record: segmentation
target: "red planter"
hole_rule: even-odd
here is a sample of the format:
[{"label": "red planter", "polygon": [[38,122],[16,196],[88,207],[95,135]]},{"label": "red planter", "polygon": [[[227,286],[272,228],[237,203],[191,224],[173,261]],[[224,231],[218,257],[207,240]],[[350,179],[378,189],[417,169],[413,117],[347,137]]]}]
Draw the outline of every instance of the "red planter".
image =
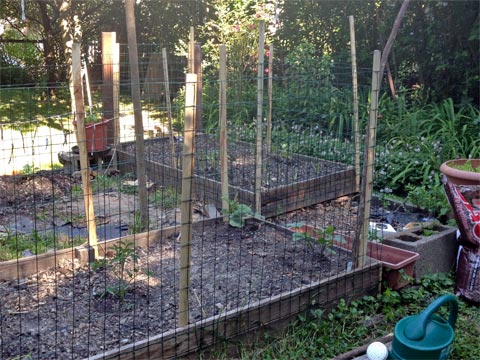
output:
[{"label": "red planter", "polygon": [[[91,153],[103,151],[107,150],[108,146],[108,123],[113,119],[107,119],[97,123],[90,123],[85,125],[86,137],[87,152]],[[75,127],[77,122],[74,122]]]},{"label": "red planter", "polygon": [[[379,243],[371,242],[369,241],[367,245],[367,256],[379,261],[383,266],[382,279],[386,282],[387,286],[395,290],[406,286],[408,283],[406,276],[413,277],[414,265],[416,261],[419,257],[418,253]],[[343,241],[335,240],[333,242],[335,246],[351,251],[353,246],[353,239],[349,236],[341,236]],[[310,237],[315,237],[317,233],[315,228],[308,225],[304,225],[299,227],[292,227],[291,230],[297,232],[302,232],[307,233]]]},{"label": "red planter", "polygon": [[456,168],[455,165],[463,165],[469,160],[474,168],[480,168],[480,159],[456,159],[447,161],[440,166],[440,171],[445,174],[449,182],[456,185],[480,185],[480,172],[467,171]]}]

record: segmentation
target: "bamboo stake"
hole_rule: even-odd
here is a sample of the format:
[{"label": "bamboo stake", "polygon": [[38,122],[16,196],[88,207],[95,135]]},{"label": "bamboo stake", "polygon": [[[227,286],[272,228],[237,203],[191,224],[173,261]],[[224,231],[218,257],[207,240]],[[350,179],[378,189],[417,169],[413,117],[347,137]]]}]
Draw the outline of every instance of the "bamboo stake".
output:
[{"label": "bamboo stake", "polygon": [[131,90],[134,109],[135,131],[136,167],[138,183],[139,204],[140,216],[140,227],[144,230],[148,228],[148,200],[146,188],[146,180],[144,139],[143,137],[144,133],[140,94],[140,81],[138,61],[137,44],[135,22],[134,4],[135,0],[125,0],[126,17],[127,33],[129,49],[130,72],[131,80]]},{"label": "bamboo stake", "polygon": [[272,133],[272,127],[273,93],[273,44],[270,44],[269,50],[268,81],[268,104],[267,123],[266,142],[267,150],[268,155],[271,153]]},{"label": "bamboo stake", "polygon": [[356,45],[354,23],[354,17],[349,15],[350,35],[351,54],[352,70],[353,96],[353,122],[354,132],[355,174],[355,190],[357,193],[360,189],[360,144],[359,121],[358,86],[357,68],[356,55]]},{"label": "bamboo stake", "polygon": [[362,268],[365,264],[365,260],[367,252],[371,201],[373,186],[373,179],[375,159],[376,131],[378,108],[378,101],[381,73],[380,58],[381,52],[375,49],[373,58],[372,81],[371,100],[367,133],[365,140],[365,151],[363,171],[363,175],[361,181],[361,185],[360,200],[358,216],[358,225],[355,242],[353,249],[353,259],[357,268]]},{"label": "bamboo stake", "polygon": [[[116,150],[121,145],[120,136],[121,138],[121,133],[119,103],[120,81],[120,44],[116,42],[112,45],[113,54],[112,55],[112,62],[113,84],[113,107],[114,129],[114,143]],[[113,162],[115,168],[117,167],[116,162],[117,157],[115,152]]]},{"label": "bamboo stake", "polygon": [[178,321],[180,327],[188,325],[189,320],[189,307],[188,303],[189,295],[190,276],[191,254],[192,226],[192,185],[194,162],[194,143],[195,129],[194,124],[196,85],[197,78],[196,74],[187,74],[186,81],[185,106],[184,137],[182,177],[181,210],[181,228],[180,251],[180,269],[179,292],[179,306]]},{"label": "bamboo stake", "polygon": [[88,259],[92,261],[98,257],[98,244],[92,192],[89,169],[89,163],[87,151],[87,143],[85,127],[85,113],[83,93],[82,78],[80,51],[80,43],[72,43],[72,72],[73,94],[75,102],[75,118],[77,125],[77,141],[79,149],[83,193],[85,208],[85,212],[88,231],[88,246],[94,249],[94,259]]},{"label": "bamboo stake", "polygon": [[265,21],[260,21],[259,26],[258,62],[257,95],[257,122],[256,145],[255,175],[255,212],[260,215],[261,211],[261,194],[262,172],[262,133],[263,129],[262,125],[263,119],[263,97],[264,65],[264,55]]},{"label": "bamboo stake", "polygon": [[165,86],[166,106],[167,106],[168,122],[169,137],[171,160],[171,164],[172,168],[176,168],[175,153],[175,149],[173,129],[172,122],[172,112],[170,92],[169,83],[168,64],[166,48],[162,48],[162,59],[164,75]]},{"label": "bamboo stake", "polygon": [[226,45],[219,45],[220,55],[219,61],[220,65],[219,80],[219,117],[220,139],[220,150],[221,172],[221,188],[222,210],[224,217],[223,216],[224,221],[228,221],[229,207],[229,195],[228,186],[229,186],[228,171],[227,135],[226,131],[227,123],[227,82],[226,59]]}]

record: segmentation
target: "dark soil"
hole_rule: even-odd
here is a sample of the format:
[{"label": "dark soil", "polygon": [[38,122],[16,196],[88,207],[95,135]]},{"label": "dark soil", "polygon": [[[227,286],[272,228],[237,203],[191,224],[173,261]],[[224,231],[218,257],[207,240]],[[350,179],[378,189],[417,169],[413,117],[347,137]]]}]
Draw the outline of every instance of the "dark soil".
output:
[{"label": "dark soil", "polygon": [[[263,168],[262,189],[270,189],[312,179],[345,170],[347,165],[302,155],[283,153],[268,153],[264,148],[262,158]],[[255,146],[248,142],[228,142],[228,175],[230,185],[239,187],[245,190],[254,191],[255,183]],[[195,174],[220,182],[220,146],[217,138],[207,135],[196,135],[195,140]],[[163,138],[146,141],[145,146],[146,158],[155,162],[170,166],[170,151],[168,139]],[[177,167],[181,169],[183,150],[183,142],[177,141],[175,145]],[[128,144],[122,149],[129,153],[135,153],[135,144]]]},{"label": "dark soil", "polygon": [[[26,279],[0,283],[0,296],[2,300],[0,307],[0,359],[13,359],[28,354],[34,359],[78,359],[143,339],[150,335],[162,333],[175,327],[177,311],[179,241],[176,235],[149,248],[136,248],[138,274],[129,284],[130,288],[124,299],[105,293],[106,289],[115,289],[119,282],[112,269],[97,269],[79,268],[75,262],[67,262],[54,271],[48,271]],[[329,276],[336,275],[345,269],[349,260],[346,254],[338,250],[334,253],[321,253],[319,247],[292,240],[292,236],[267,225],[252,224],[240,229],[231,227],[218,221],[215,225],[203,226],[194,233],[193,241],[190,298],[190,322],[196,321],[285,292]],[[129,260],[127,268],[131,271],[133,263]]]}]

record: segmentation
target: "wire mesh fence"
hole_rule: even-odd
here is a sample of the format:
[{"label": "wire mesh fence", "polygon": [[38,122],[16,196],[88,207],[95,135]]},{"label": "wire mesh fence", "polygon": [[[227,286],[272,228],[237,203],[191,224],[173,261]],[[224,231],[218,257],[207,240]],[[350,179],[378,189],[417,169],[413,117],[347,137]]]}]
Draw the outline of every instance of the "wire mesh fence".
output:
[{"label": "wire mesh fence", "polygon": [[[140,46],[142,109],[134,109],[128,99],[130,83],[124,48],[121,44],[118,89],[118,113],[106,126],[118,126],[118,142],[98,123],[86,124],[88,170],[80,165],[81,150],[70,108],[68,86],[58,86],[53,99],[44,87],[1,87],[0,91],[4,102],[1,118],[1,132],[0,223],[0,359],[29,358],[35,359],[144,357],[157,358],[181,356],[219,341],[247,333],[264,325],[291,318],[313,306],[328,308],[340,298],[353,298],[378,291],[381,265],[371,256],[362,267],[356,267],[351,251],[358,227],[358,190],[356,180],[354,134],[352,119],[350,65],[341,58],[325,58],[321,69],[295,68],[278,60],[272,71],[271,144],[264,142],[266,127],[261,132],[262,142],[258,148],[258,77],[253,68],[243,73],[228,73],[226,100],[226,147],[222,146],[219,120],[222,102],[219,97],[222,83],[215,72],[206,72],[194,86],[196,92],[201,83],[201,102],[190,103],[185,76],[187,61],[172,57],[165,73],[166,64],[158,46]],[[83,79],[89,81],[90,89],[85,88],[86,114],[105,111],[105,85],[95,64],[84,67]],[[146,177],[148,227],[142,227],[139,193],[138,162],[144,162]],[[134,111],[142,110],[146,157],[136,157]],[[188,133],[188,113],[201,115]],[[265,114],[269,111],[267,91],[260,100]],[[93,203],[94,217],[87,211]],[[88,126],[94,137],[88,141]],[[85,187],[87,177],[92,187]]]}]

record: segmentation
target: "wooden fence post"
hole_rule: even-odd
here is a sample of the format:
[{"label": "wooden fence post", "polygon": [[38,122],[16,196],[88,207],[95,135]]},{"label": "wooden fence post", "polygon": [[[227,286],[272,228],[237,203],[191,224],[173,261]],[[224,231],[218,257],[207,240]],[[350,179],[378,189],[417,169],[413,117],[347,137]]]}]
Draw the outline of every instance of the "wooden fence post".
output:
[{"label": "wooden fence post", "polygon": [[89,261],[98,258],[98,242],[97,237],[95,216],[94,212],[92,190],[90,176],[89,161],[87,151],[87,143],[85,127],[85,110],[83,92],[81,68],[80,43],[72,43],[72,73],[73,95],[75,102],[75,119],[77,127],[77,141],[79,149],[82,183],[86,218],[88,233],[88,246],[92,248],[94,252],[94,259],[92,259],[89,255]]},{"label": "wooden fence post", "polygon": [[349,15],[350,34],[351,56],[352,67],[353,103],[353,117],[354,139],[354,154],[355,158],[354,162],[355,168],[355,190],[357,193],[360,189],[360,144],[359,121],[358,94],[358,80],[357,73],[356,50],[356,45],[354,25],[354,17]]},{"label": "wooden fence post", "polygon": [[264,69],[264,53],[265,31],[265,23],[262,19],[259,24],[258,60],[257,89],[257,115],[256,124],[257,122],[256,131],[256,149],[255,172],[255,212],[260,215],[261,212],[261,194],[262,172],[262,146],[263,124],[263,111]]},{"label": "wooden fence post", "polygon": [[224,222],[228,220],[229,208],[229,193],[228,188],[229,184],[228,173],[228,164],[227,141],[227,133],[226,129],[227,125],[227,81],[226,58],[226,45],[219,45],[220,55],[219,62],[220,66],[219,77],[219,117],[220,139],[220,151],[221,173],[221,188],[222,210]]},{"label": "wooden fence post", "polygon": [[196,74],[187,74],[186,81],[185,104],[184,138],[182,176],[181,211],[181,228],[180,251],[180,268],[178,318],[179,326],[186,326],[189,321],[189,307],[188,303],[189,297],[191,254],[192,226],[193,219],[192,213],[193,178],[194,160],[194,146],[195,128],[194,124],[196,85],[197,78]]},{"label": "wooden fence post", "polygon": [[376,131],[377,122],[379,89],[381,76],[380,65],[380,56],[381,52],[375,49],[373,59],[371,99],[369,115],[369,120],[366,138],[365,139],[365,152],[363,168],[363,175],[361,181],[360,202],[359,206],[356,236],[353,248],[353,259],[357,268],[362,268],[365,264],[365,260],[367,252],[367,248],[369,231],[369,225],[371,201],[373,188],[373,180],[375,161]]},{"label": "wooden fence post", "polygon": [[171,164],[172,168],[176,169],[175,150],[174,138],[172,122],[172,111],[170,89],[169,83],[168,64],[166,48],[162,48],[162,59],[164,75],[166,104],[168,117],[168,124],[169,136],[170,148]]}]

